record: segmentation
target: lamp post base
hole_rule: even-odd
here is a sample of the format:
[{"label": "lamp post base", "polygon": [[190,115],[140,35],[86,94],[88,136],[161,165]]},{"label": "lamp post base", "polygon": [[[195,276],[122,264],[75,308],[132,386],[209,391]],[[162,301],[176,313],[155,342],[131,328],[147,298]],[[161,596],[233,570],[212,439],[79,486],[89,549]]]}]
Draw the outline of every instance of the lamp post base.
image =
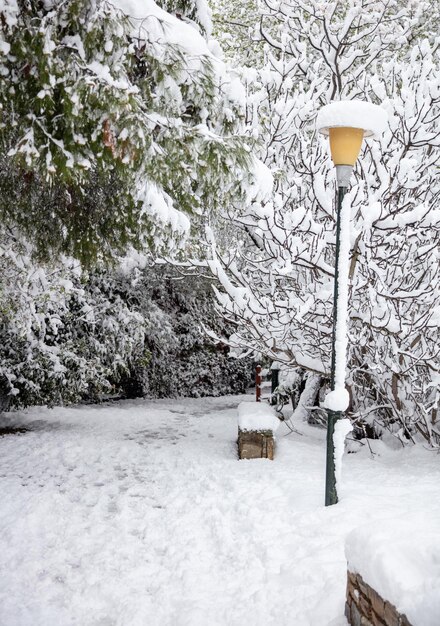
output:
[{"label": "lamp post base", "polygon": [[334,452],[335,454],[334,437],[335,425],[338,420],[342,418],[343,413],[330,410],[327,410],[327,444],[326,469],[325,506],[336,504],[338,500],[336,485],[335,466],[335,459]]}]

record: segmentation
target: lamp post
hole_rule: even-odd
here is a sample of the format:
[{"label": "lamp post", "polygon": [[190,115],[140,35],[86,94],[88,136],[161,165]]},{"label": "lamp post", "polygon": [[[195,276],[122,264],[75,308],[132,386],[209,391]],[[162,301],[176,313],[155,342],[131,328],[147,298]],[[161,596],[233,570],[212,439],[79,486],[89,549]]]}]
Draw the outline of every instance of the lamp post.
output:
[{"label": "lamp post", "polygon": [[349,223],[350,219],[349,207],[345,207],[343,200],[349,186],[352,172],[360,151],[364,137],[377,137],[386,127],[387,113],[378,106],[369,103],[351,100],[333,102],[321,109],[318,114],[317,127],[320,133],[329,137],[331,156],[336,169],[337,192],[336,213],[336,239],[334,285],[332,344],[331,365],[331,391],[326,398],[327,422],[326,478],[325,506],[336,504],[338,500],[335,469],[335,449],[334,436],[336,423],[342,418],[349,404],[349,397],[345,387],[347,335],[346,331],[348,308]]}]

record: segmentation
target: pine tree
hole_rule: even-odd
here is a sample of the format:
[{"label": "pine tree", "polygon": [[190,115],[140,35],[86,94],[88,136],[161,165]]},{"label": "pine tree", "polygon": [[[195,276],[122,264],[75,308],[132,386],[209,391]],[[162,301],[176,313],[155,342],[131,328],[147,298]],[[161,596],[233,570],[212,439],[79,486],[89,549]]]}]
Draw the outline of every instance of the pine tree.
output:
[{"label": "pine tree", "polygon": [[1,7],[0,64],[0,215],[4,223],[17,228],[34,243],[40,258],[66,253],[87,262],[110,257],[129,248],[159,248],[170,241],[169,234],[186,235],[190,224],[185,215],[197,216],[214,210],[238,191],[251,160],[246,140],[237,133],[240,104],[229,91],[230,80],[223,65],[210,53],[203,39],[193,27],[150,4],[158,12],[141,19],[130,17],[104,0],[69,0],[60,4],[34,0],[5,1]]}]

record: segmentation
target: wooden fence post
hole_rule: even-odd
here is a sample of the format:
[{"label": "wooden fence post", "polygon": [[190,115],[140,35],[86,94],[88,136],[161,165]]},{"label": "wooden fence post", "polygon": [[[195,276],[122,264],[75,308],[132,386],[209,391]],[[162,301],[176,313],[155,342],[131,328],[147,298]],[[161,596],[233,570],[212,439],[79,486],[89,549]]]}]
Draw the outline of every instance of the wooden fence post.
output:
[{"label": "wooden fence post", "polygon": [[256,402],[261,402],[261,393],[262,377],[261,373],[262,369],[260,364],[257,364],[256,367],[255,385],[256,387]]},{"label": "wooden fence post", "polygon": [[271,401],[271,405],[276,405],[277,403],[276,399],[273,396],[275,390],[279,385],[279,378],[280,366],[277,362],[273,362],[271,366],[271,394],[272,396]]}]

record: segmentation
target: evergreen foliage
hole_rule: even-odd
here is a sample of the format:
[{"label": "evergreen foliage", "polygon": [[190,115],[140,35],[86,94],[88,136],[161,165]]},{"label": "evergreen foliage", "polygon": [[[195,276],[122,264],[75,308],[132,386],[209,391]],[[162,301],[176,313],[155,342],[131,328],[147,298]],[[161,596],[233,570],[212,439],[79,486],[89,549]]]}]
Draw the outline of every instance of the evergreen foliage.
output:
[{"label": "evergreen foliage", "polygon": [[128,247],[157,249],[170,244],[170,231],[179,237],[188,232],[188,222],[181,213],[197,216],[214,210],[231,195],[237,194],[252,160],[245,139],[236,133],[241,106],[228,91],[229,79],[222,64],[212,56],[199,34],[190,26],[171,17],[179,28],[190,29],[202,43],[194,50],[167,36],[171,25],[159,15],[143,20],[132,19],[106,1],[71,0],[61,3],[31,0],[4,0],[0,17],[0,215],[4,223],[18,227],[35,246],[43,260],[65,252],[87,263],[124,252]]},{"label": "evergreen foliage", "polygon": [[209,36],[212,30],[211,11],[207,0],[158,0],[157,4],[165,10],[175,15],[181,19],[184,19],[198,25],[204,34]]}]

